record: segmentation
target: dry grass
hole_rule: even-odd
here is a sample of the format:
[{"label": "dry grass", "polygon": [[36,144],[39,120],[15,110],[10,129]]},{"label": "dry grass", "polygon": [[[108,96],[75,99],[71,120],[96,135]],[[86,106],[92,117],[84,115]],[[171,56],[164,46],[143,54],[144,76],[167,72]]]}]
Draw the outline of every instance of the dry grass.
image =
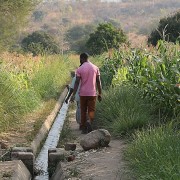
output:
[{"label": "dry grass", "polygon": [[[79,62],[76,55],[72,55],[69,57],[54,56],[40,57],[33,57],[30,55],[25,56],[16,54],[11,54],[6,52],[0,55],[0,59],[3,63],[1,65],[2,70],[7,72],[5,77],[12,80],[12,82],[18,81],[10,86],[5,82],[7,81],[2,81],[5,86],[1,86],[2,92],[1,91],[0,96],[9,95],[8,97],[3,99],[8,99],[9,104],[5,100],[1,101],[2,107],[0,105],[0,112],[7,112],[6,118],[3,113],[1,113],[0,124],[1,125],[0,130],[0,140],[6,143],[8,147],[17,146],[27,146],[37,133],[45,119],[50,113],[54,107],[56,100],[60,93],[63,89],[65,85],[70,79],[70,75],[69,71],[73,70],[74,68],[78,67]],[[33,108],[30,108],[28,111],[24,111],[20,106],[20,111],[24,112],[21,115],[18,111],[18,106],[17,108],[17,112],[13,111],[9,105],[14,104],[13,100],[15,99],[14,95],[18,94],[18,103],[26,105]],[[44,92],[46,97],[44,99],[38,95],[37,98],[38,102],[36,106],[32,100],[40,92]],[[50,83],[47,88],[43,89],[47,83]],[[23,94],[24,92],[28,92],[32,92],[29,94]],[[12,111],[14,116],[8,114]],[[15,114],[18,118],[14,119]],[[7,89],[3,89],[3,87],[8,87]],[[14,94],[10,94],[12,90]],[[55,74],[56,75],[52,75],[51,72]],[[46,90],[50,87],[49,91]],[[32,83],[34,79],[34,85]],[[34,88],[36,84],[37,88]],[[16,87],[13,86],[15,83]]]},{"label": "dry grass", "polygon": [[4,139],[2,140],[9,146],[7,147],[20,146],[29,146],[31,141],[34,139],[40,128],[47,117],[50,114],[54,107],[56,102],[54,99],[51,99],[46,102],[45,102],[35,111],[31,113],[30,113],[23,117],[16,127],[9,129],[9,131],[4,132],[0,134],[0,139]]},{"label": "dry grass", "polygon": [[143,35],[138,35],[135,33],[128,33],[128,38],[131,44],[131,47],[137,47],[141,48],[142,47],[146,47],[147,45],[147,36]]}]

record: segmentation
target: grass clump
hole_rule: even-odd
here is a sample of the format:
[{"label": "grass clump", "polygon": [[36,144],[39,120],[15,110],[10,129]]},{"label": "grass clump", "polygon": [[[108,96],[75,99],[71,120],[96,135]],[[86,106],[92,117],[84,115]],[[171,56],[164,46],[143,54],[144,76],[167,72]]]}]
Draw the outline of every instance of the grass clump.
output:
[{"label": "grass clump", "polygon": [[13,126],[19,123],[19,117],[23,114],[28,112],[33,109],[38,105],[40,101],[37,96],[37,95],[32,89],[20,88],[17,87],[18,77],[19,76],[14,76],[9,72],[2,70],[0,76],[0,132],[6,130],[9,126]]},{"label": "grass clump", "polygon": [[30,113],[37,111],[42,108],[44,103],[54,99],[56,100],[58,96],[67,83],[70,81],[70,76],[69,71],[75,68],[78,61],[74,59],[77,57],[70,58],[72,57],[59,56],[55,55],[51,56],[38,57],[34,57],[14,55],[5,55],[7,56],[0,57],[2,62],[0,65],[0,128],[0,133],[10,130],[12,128],[17,128],[19,125],[24,123],[23,117]]},{"label": "grass clump", "polygon": [[149,130],[144,130],[140,132],[139,131],[135,133],[133,142],[130,144],[125,153],[125,156],[129,163],[129,165],[135,175],[135,179],[142,180],[179,180],[180,174],[180,158],[179,154],[180,150],[180,132],[173,128],[172,124],[158,127],[156,128],[149,128]]},{"label": "grass clump", "polygon": [[56,59],[46,59],[43,63],[42,61],[41,67],[38,71],[37,70],[32,78],[32,85],[37,93],[38,93],[43,100],[46,100],[52,98],[57,97],[58,93],[61,91],[63,86],[70,80],[70,78],[69,71],[73,68],[70,66],[70,62],[68,62],[69,60],[64,57],[58,57],[55,56]]},{"label": "grass clump", "polygon": [[122,86],[124,87],[119,87],[111,88],[103,93],[103,100],[101,103],[97,103],[96,120],[94,124],[100,128],[104,128],[109,130],[113,135],[117,136],[132,133],[134,130],[142,127],[150,122],[152,118],[151,115],[151,106],[145,100],[140,97],[141,93],[138,89],[130,87],[131,86]]}]

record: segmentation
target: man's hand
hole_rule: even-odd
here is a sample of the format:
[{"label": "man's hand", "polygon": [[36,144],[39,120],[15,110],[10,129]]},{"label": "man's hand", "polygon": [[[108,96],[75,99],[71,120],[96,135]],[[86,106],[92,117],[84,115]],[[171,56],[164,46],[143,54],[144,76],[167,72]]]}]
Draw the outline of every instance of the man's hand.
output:
[{"label": "man's hand", "polygon": [[101,102],[102,101],[102,97],[100,93],[98,96],[98,101]]},{"label": "man's hand", "polygon": [[66,104],[68,104],[69,98],[66,98],[65,101]]}]

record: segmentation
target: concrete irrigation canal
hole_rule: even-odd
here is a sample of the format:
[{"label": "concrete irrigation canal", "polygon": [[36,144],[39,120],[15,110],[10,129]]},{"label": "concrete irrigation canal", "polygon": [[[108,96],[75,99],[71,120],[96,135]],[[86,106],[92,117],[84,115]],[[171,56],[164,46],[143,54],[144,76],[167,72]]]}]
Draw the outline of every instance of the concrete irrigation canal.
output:
[{"label": "concrete irrigation canal", "polygon": [[60,134],[61,131],[63,126],[66,115],[68,109],[68,105],[64,103],[61,109],[60,110],[58,115],[51,129],[45,142],[43,147],[42,147],[41,151],[36,159],[35,164],[35,168],[41,170],[41,175],[38,176],[33,179],[37,180],[47,180],[49,179],[48,168],[48,150],[51,148],[56,148],[59,140]]},{"label": "concrete irrigation canal", "polygon": [[111,140],[111,135],[106,129],[97,129],[85,135],[79,131],[79,126],[76,121],[74,111],[72,116],[67,116],[74,140],[70,142],[66,142],[63,148],[57,148],[59,140],[66,116],[68,110],[69,104],[64,103],[64,100],[67,93],[67,88],[61,95],[53,110],[49,116],[47,117],[38,133],[32,142],[30,147],[14,147],[9,152],[9,157],[8,161],[0,162],[0,179],[5,180],[59,180],[70,179],[77,176],[77,179],[92,179],[97,180],[101,179],[106,180],[112,179],[116,180],[121,179],[121,173],[119,176],[119,167],[124,165],[120,153],[124,147],[123,141],[115,140]]},{"label": "concrete irrigation canal", "polygon": [[[63,102],[67,93],[67,89],[65,89],[61,95],[53,110],[50,115],[46,119],[34,140],[32,141],[31,146],[32,147],[18,147],[12,148],[12,149],[9,156],[11,161],[8,161],[0,162],[0,178],[4,179],[23,180],[28,180],[32,179],[37,180],[48,180],[49,178],[48,167],[48,151],[56,148],[57,147],[62,128],[63,128],[64,120],[65,120],[68,108],[69,105]],[[37,158],[35,158],[35,155],[37,155],[37,151],[41,148],[40,152],[38,154]],[[40,146],[44,140],[45,139],[46,139],[42,147],[42,149]],[[34,174],[39,174],[37,175]]]}]

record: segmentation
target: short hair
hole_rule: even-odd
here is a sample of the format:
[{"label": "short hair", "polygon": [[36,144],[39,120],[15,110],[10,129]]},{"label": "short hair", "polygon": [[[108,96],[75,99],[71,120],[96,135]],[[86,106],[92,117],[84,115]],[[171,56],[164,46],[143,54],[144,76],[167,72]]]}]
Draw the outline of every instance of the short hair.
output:
[{"label": "short hair", "polygon": [[84,59],[87,60],[89,56],[88,55],[87,53],[81,53],[80,55],[80,59]]}]

